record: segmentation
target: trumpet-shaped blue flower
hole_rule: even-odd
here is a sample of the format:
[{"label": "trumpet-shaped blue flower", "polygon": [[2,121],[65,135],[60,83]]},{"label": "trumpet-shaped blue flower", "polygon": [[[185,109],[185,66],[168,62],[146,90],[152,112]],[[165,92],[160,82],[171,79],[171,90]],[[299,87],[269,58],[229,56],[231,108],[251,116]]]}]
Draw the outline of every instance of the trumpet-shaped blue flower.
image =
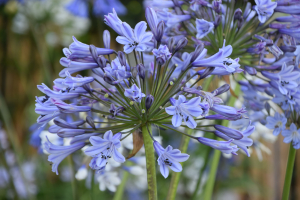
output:
[{"label": "trumpet-shaped blue flower", "polygon": [[[236,145],[240,148],[246,153],[248,157],[250,157],[250,153],[248,151],[248,147],[252,146],[253,142],[254,141],[250,138],[248,138],[253,132],[255,130],[255,126],[250,125],[245,129],[247,130],[242,131],[243,137],[242,139],[237,140],[233,140],[232,143]],[[220,132],[221,131],[215,131],[215,135],[216,135],[221,138],[228,141],[231,140],[232,140],[232,138],[225,134]]]},{"label": "trumpet-shaped blue flower", "polygon": [[173,147],[169,145],[168,145],[166,149],[165,149],[156,141],[154,141],[153,145],[157,154],[158,154],[158,164],[160,167],[160,171],[162,175],[166,178],[168,177],[169,173],[169,168],[175,172],[180,172],[182,171],[182,167],[180,163],[178,162],[185,162],[189,157],[189,155],[184,153],[181,153],[181,151],[177,149],[173,149]]},{"label": "trumpet-shaped blue flower", "polygon": [[208,58],[199,57],[191,64],[195,67],[219,67],[231,73],[235,71],[240,65],[238,62],[238,60],[234,60],[230,58],[227,57],[230,56],[232,52],[232,47],[231,45],[225,46],[225,41],[224,39],[224,44],[222,48],[218,50],[220,51],[219,52]]},{"label": "trumpet-shaped blue flower", "polygon": [[156,57],[156,61],[160,64],[162,65],[169,59],[170,59],[172,54],[170,53],[168,48],[167,45],[160,45],[158,49],[155,49],[152,51],[155,57]]},{"label": "trumpet-shaped blue flower", "polygon": [[232,154],[237,155],[237,153],[236,153],[238,150],[237,145],[229,145],[234,141],[233,139],[226,141],[219,141],[211,139],[210,139],[203,137],[198,137],[197,139],[200,143],[211,147],[215,149],[219,150],[224,153],[227,154]]},{"label": "trumpet-shaped blue flower", "polygon": [[214,125],[215,129],[219,131],[233,139],[238,140],[242,139],[243,138],[243,134],[241,133],[242,132],[234,129],[231,129],[231,128],[220,125]]},{"label": "trumpet-shaped blue flower", "polygon": [[87,106],[78,106],[70,104],[68,104],[59,99],[56,99],[52,98],[51,100],[54,105],[61,111],[59,112],[66,113],[70,113],[83,112],[87,112],[91,110],[91,107]]},{"label": "trumpet-shaped blue flower", "polygon": [[123,36],[122,29],[121,30],[122,22],[119,18],[115,10],[116,9],[113,9],[113,13],[109,13],[109,14],[104,16],[104,21],[106,24],[107,25],[112,28],[115,32],[122,36]]},{"label": "trumpet-shaped blue flower", "polygon": [[86,84],[90,83],[94,81],[94,78],[92,77],[81,77],[80,75],[76,77],[72,77],[68,71],[66,71],[66,77],[64,81],[63,80],[63,84],[68,86],[71,89],[75,89],[75,87],[80,87]]},{"label": "trumpet-shaped blue flower", "polygon": [[179,127],[182,123],[182,121],[184,121],[188,127],[194,129],[197,125],[193,117],[197,117],[201,115],[203,112],[202,108],[200,107],[201,99],[198,97],[193,98],[189,100],[186,100],[186,97],[182,95],[179,95],[178,101],[173,98],[170,99],[172,106],[165,108],[166,112],[170,115],[173,115],[172,119],[172,123],[174,127]]},{"label": "trumpet-shaped blue flower", "polygon": [[297,79],[300,78],[300,72],[295,70],[293,65],[287,66],[286,63],[283,63],[281,70],[279,73],[273,73],[265,71],[262,72],[263,75],[268,78],[271,79],[271,85],[274,85],[282,94],[287,95],[289,91],[293,90],[294,89],[298,86]]},{"label": "trumpet-shaped blue flower", "polygon": [[274,117],[269,116],[266,118],[267,122],[266,127],[270,129],[274,129],[273,133],[275,136],[279,135],[280,132],[285,129],[285,126],[287,122],[287,118],[283,116],[282,116],[278,113],[276,112],[274,116]]},{"label": "trumpet-shaped blue flower", "polygon": [[283,129],[282,134],[285,138],[284,138],[283,142],[288,143],[292,142],[292,144],[295,149],[299,149],[300,147],[300,129],[297,130],[296,124],[292,123],[289,130],[284,130]]},{"label": "trumpet-shaped blue flower", "polygon": [[48,141],[44,144],[45,150],[50,154],[48,157],[48,161],[52,162],[52,171],[57,173],[56,174],[58,175],[58,166],[63,159],[64,159],[69,155],[82,148],[86,145],[84,144],[86,143],[82,142],[67,146],[58,146],[51,143],[47,137],[47,139]]},{"label": "trumpet-shaped blue flower", "polygon": [[146,96],[144,93],[142,93],[140,88],[134,84],[135,85],[132,85],[130,89],[126,89],[124,93],[125,96],[131,99],[136,102],[141,103],[142,98]]},{"label": "trumpet-shaped blue flower", "polygon": [[265,23],[268,18],[274,13],[274,9],[276,8],[277,4],[276,2],[272,2],[272,0],[255,0],[256,5],[254,7],[258,15],[258,18],[261,23]]},{"label": "trumpet-shaped blue flower", "polygon": [[121,143],[120,140],[122,136],[121,132],[114,135],[113,135],[112,131],[107,131],[102,138],[98,136],[91,136],[89,140],[93,146],[89,147],[85,150],[85,154],[89,156],[93,156],[93,158],[90,163],[91,168],[93,169],[100,170],[104,169],[107,163],[109,158],[113,157],[114,161],[122,163],[125,162],[125,157],[120,153],[119,153],[117,149],[121,147]]},{"label": "trumpet-shaped blue flower", "polygon": [[131,53],[133,50],[140,51],[145,51],[147,47],[146,43],[150,41],[154,35],[150,32],[146,32],[147,26],[146,22],[142,21],[143,22],[140,22],[135,26],[134,31],[130,26],[130,25],[125,22],[123,22],[121,28],[123,35],[124,36],[118,36],[116,39],[117,42],[124,45],[124,52],[127,54]]},{"label": "trumpet-shaped blue flower", "polygon": [[196,19],[196,23],[197,35],[196,34],[197,39],[202,39],[204,37],[213,30],[214,26],[215,25],[211,22],[209,22],[203,19]]},{"label": "trumpet-shaped blue flower", "polygon": [[51,98],[54,98],[64,100],[71,99],[79,96],[79,94],[77,93],[68,92],[60,91],[54,91],[52,90],[44,84],[40,85],[38,85],[37,88],[46,95]]}]

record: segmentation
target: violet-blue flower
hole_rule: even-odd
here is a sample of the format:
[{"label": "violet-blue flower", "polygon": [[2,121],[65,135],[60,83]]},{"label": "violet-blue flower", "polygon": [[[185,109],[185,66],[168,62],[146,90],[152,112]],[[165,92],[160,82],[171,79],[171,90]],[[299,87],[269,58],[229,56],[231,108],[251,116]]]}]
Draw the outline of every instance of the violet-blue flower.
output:
[{"label": "violet-blue flower", "polygon": [[285,126],[287,122],[287,117],[286,119],[283,115],[282,117],[277,111],[274,116],[274,117],[269,116],[266,118],[267,122],[266,127],[270,129],[274,129],[273,133],[275,136],[279,135],[280,132],[285,129]]},{"label": "violet-blue flower", "polygon": [[167,45],[160,45],[158,49],[155,49],[152,51],[155,57],[156,57],[156,61],[160,64],[163,65],[166,61],[170,59],[172,54],[170,53],[168,48]]},{"label": "violet-blue flower", "polygon": [[[233,140],[232,143],[236,145],[240,148],[246,153],[249,158],[250,156],[250,154],[248,150],[248,147],[252,146],[253,142],[254,141],[250,138],[248,138],[253,132],[255,130],[255,126],[249,125],[243,132],[242,130],[243,138],[238,140]],[[218,131],[215,131],[215,135],[223,139],[228,141],[232,139],[232,138],[227,135]]]},{"label": "violet-blue flower", "polygon": [[288,129],[282,131],[282,136],[283,134],[284,138],[283,142],[288,143],[292,142],[292,144],[295,149],[299,149],[300,147],[300,129],[297,130],[297,128],[295,124],[293,122],[290,126],[289,130],[286,130]]},{"label": "violet-blue flower", "polygon": [[167,178],[169,174],[169,170],[168,167],[175,172],[180,172],[182,171],[182,167],[180,163],[178,162],[185,162],[189,157],[189,155],[184,153],[181,153],[181,151],[177,149],[173,149],[173,147],[169,145],[168,145],[165,150],[157,141],[154,141],[153,144],[155,150],[159,157],[158,158],[158,164],[160,167],[160,171],[162,175],[166,178]]},{"label": "violet-blue flower", "polygon": [[193,98],[189,100],[186,100],[186,97],[182,95],[179,95],[178,101],[173,98],[170,99],[172,106],[165,108],[166,112],[170,115],[173,115],[172,120],[172,125],[175,127],[179,127],[182,123],[182,121],[184,121],[188,127],[194,129],[197,125],[193,117],[197,117],[201,115],[203,112],[202,108],[200,106],[201,99],[198,97]]},{"label": "violet-blue flower", "polygon": [[142,98],[146,96],[144,93],[142,93],[140,88],[134,84],[135,85],[132,85],[130,89],[125,89],[124,95],[134,101],[135,101],[139,103],[141,103]]},{"label": "violet-blue flower", "polygon": [[70,113],[83,112],[87,112],[91,110],[91,107],[87,106],[78,106],[70,104],[68,104],[59,99],[52,98],[51,100],[53,104],[59,108],[60,112],[65,113]]},{"label": "violet-blue flower", "polygon": [[230,56],[232,52],[232,47],[231,45],[225,46],[225,39],[224,42],[223,47],[219,49],[219,52],[208,58],[199,58],[195,60],[192,64],[195,67],[219,67],[224,69],[229,72],[233,72],[237,70],[235,69],[240,66],[240,65],[237,60],[234,60],[230,58],[227,57]]},{"label": "violet-blue flower", "polygon": [[50,155],[48,157],[48,161],[52,162],[52,171],[57,173],[56,174],[58,175],[58,166],[62,160],[66,158],[67,156],[84,147],[86,143],[82,142],[67,146],[58,146],[51,143],[47,137],[47,141],[48,140],[44,145],[44,146],[46,150]]},{"label": "violet-blue flower", "polygon": [[107,131],[102,138],[98,136],[91,136],[89,140],[93,146],[89,147],[85,150],[85,154],[89,156],[93,156],[94,157],[91,162],[90,165],[91,167],[91,163],[95,168],[97,168],[101,169],[105,167],[107,163],[109,158],[113,157],[114,161],[122,163],[125,162],[125,158],[117,149],[121,147],[121,143],[120,140],[122,136],[121,132],[114,135],[113,135],[112,131]]},{"label": "violet-blue flower", "polygon": [[219,150],[224,153],[227,154],[232,154],[237,155],[237,153],[236,153],[238,150],[237,145],[230,145],[234,140],[232,139],[228,141],[220,141],[207,138],[203,137],[198,137],[197,139],[200,143],[211,147],[215,149]]},{"label": "violet-blue flower", "polygon": [[153,34],[150,32],[146,32],[147,26],[146,22],[142,21],[143,22],[140,22],[135,26],[134,31],[130,26],[130,25],[125,22],[122,23],[121,29],[124,36],[118,36],[116,39],[117,42],[124,45],[124,52],[127,54],[131,53],[133,50],[140,51],[145,51],[147,47],[146,43],[150,41],[152,38]]},{"label": "violet-blue flower", "polygon": [[211,22],[209,22],[203,19],[196,19],[196,23],[197,35],[196,34],[197,39],[202,39],[204,37],[213,30],[214,26],[215,25]]},{"label": "violet-blue flower", "polygon": [[272,2],[272,0],[255,0],[256,5],[254,7],[258,15],[258,18],[261,23],[265,23],[268,18],[274,13],[274,9],[276,8],[277,4],[276,2]]},{"label": "violet-blue flower", "polygon": [[65,8],[74,15],[77,16],[87,18],[88,16],[88,2],[85,0],[75,0],[71,1],[71,2],[67,4]]}]

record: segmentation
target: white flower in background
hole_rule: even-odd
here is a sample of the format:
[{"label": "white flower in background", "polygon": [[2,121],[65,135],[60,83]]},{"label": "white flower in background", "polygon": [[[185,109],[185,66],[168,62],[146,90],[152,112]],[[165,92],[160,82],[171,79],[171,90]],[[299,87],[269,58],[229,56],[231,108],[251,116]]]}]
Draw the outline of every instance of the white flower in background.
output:
[{"label": "white flower in background", "polygon": [[102,173],[96,174],[96,179],[99,183],[99,188],[101,191],[105,191],[107,189],[111,191],[111,192],[115,192],[117,188],[117,186],[121,183],[121,179],[118,177],[118,173],[116,172],[102,171]]}]

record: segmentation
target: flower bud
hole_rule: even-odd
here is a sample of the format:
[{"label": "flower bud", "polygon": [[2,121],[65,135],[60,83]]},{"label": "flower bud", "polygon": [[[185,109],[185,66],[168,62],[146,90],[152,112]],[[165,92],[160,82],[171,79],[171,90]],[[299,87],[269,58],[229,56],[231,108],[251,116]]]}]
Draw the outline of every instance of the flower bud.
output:
[{"label": "flower bud", "polygon": [[244,67],[245,70],[248,74],[253,76],[257,74],[257,70],[255,68],[247,66]]},{"label": "flower bud", "polygon": [[72,137],[84,134],[85,132],[85,130],[81,129],[73,129],[63,128],[61,129],[57,132],[57,134],[58,136],[63,138]]},{"label": "flower bud", "polygon": [[171,37],[170,39],[169,37],[168,44],[169,45],[167,45],[170,52],[172,53],[173,52],[173,48],[175,44],[175,41],[173,37]]},{"label": "flower bud", "polygon": [[103,33],[103,39],[104,47],[108,49],[110,48],[110,32],[108,30],[104,30]]},{"label": "flower bud", "polygon": [[200,79],[203,79],[210,75],[214,70],[216,68],[212,67],[207,67],[202,74],[197,73],[200,75]]},{"label": "flower bud", "polygon": [[233,129],[220,125],[214,125],[214,128],[219,131],[223,133],[229,137],[233,139],[239,140],[243,138],[243,134],[240,131]]},{"label": "flower bud", "polygon": [[223,85],[214,91],[215,92],[216,90],[216,96],[228,91],[230,88],[229,84],[225,84]]},{"label": "flower bud", "polygon": [[109,75],[106,73],[105,72],[103,79],[104,81],[111,85],[115,85],[116,84],[114,78]]},{"label": "flower bud", "polygon": [[74,129],[79,128],[75,125],[73,125],[60,118],[55,118],[53,122],[58,126],[64,128],[73,128]]},{"label": "flower bud", "polygon": [[138,73],[137,67],[132,67],[131,72],[133,77],[136,77]]},{"label": "flower bud", "polygon": [[148,110],[152,105],[154,101],[154,97],[150,94],[151,95],[147,95],[145,102],[146,109]]},{"label": "flower bud", "polygon": [[240,20],[242,17],[242,10],[239,8],[235,10],[234,16],[234,20]]},{"label": "flower bud", "polygon": [[86,117],[86,122],[94,129],[96,129],[93,119],[89,116]]},{"label": "flower bud", "polygon": [[162,21],[158,23],[157,28],[157,32],[155,36],[156,41],[159,42],[160,42],[163,36],[165,27],[164,21]]},{"label": "flower bud", "polygon": [[118,57],[121,65],[124,66],[126,66],[126,59],[125,54],[121,51],[118,52]]},{"label": "flower bud", "polygon": [[215,30],[217,28],[220,23],[222,19],[222,16],[221,15],[217,15],[215,18],[215,21],[213,22]]},{"label": "flower bud", "polygon": [[138,64],[137,67],[138,74],[143,80],[145,77],[145,68],[143,64]]},{"label": "flower bud", "polygon": [[180,50],[186,46],[188,42],[187,38],[183,37],[185,38],[180,39],[177,44],[174,50],[174,53]]},{"label": "flower bud", "polygon": [[297,48],[296,46],[292,46],[282,45],[284,46],[280,46],[280,48],[283,52],[287,53],[285,52],[295,52]]},{"label": "flower bud", "polygon": [[191,63],[195,61],[199,55],[200,55],[204,48],[204,44],[202,42],[198,45],[197,46],[194,52],[193,53],[191,60]]},{"label": "flower bud", "polygon": [[269,115],[270,115],[270,111],[271,107],[269,103],[267,101],[264,106]]}]

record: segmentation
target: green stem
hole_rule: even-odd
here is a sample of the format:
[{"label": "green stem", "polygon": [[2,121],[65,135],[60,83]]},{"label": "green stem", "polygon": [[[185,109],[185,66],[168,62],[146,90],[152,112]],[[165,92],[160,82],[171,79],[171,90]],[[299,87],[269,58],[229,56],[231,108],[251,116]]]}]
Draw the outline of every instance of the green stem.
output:
[{"label": "green stem", "polygon": [[192,200],[196,200],[201,198],[199,196],[198,193],[201,182],[203,173],[205,169],[206,169],[209,162],[209,158],[210,150],[209,148],[206,148],[206,151],[204,157],[204,163],[202,167],[200,169],[199,173],[199,177],[197,181],[197,182],[192,198]]},{"label": "green stem", "polygon": [[90,199],[93,200],[94,198],[94,192],[95,178],[95,173],[93,169],[91,172],[92,173],[91,184]]},{"label": "green stem", "polygon": [[[176,172],[178,173],[173,172],[171,181],[168,194],[167,200],[174,200],[176,196],[177,189],[181,174],[181,172]],[[182,138],[181,142],[180,147],[181,152],[184,153],[187,151],[189,140],[190,142],[190,138],[186,136],[183,135]],[[188,132],[188,134],[190,134],[192,133],[192,129],[189,129]],[[184,164],[182,163],[181,163],[182,165]]]},{"label": "green stem", "polygon": [[282,200],[288,200],[289,198],[290,188],[292,179],[294,164],[295,159],[296,151],[293,147],[292,143],[290,143],[290,147],[288,159],[287,165],[285,178],[283,190],[282,196]]},{"label": "green stem", "polygon": [[77,200],[78,198],[77,192],[77,188],[75,176],[74,166],[72,160],[72,156],[70,156],[72,155],[68,156],[68,161],[70,166],[72,178],[71,180],[72,194],[74,200]]},{"label": "green stem", "polygon": [[[156,166],[154,151],[153,142],[151,137],[148,132],[147,127],[147,125],[146,125],[142,127],[142,132],[144,143],[146,159],[147,176],[148,186],[148,190],[149,200],[157,200],[157,192],[156,175],[156,171],[155,164]],[[149,129],[151,132],[151,128],[149,125]]]},{"label": "green stem", "polygon": [[129,173],[126,171],[124,171],[121,184],[119,185],[117,190],[114,196],[113,200],[120,200],[124,199],[123,193],[124,193],[125,186],[128,179]]},{"label": "green stem", "polygon": [[203,199],[208,200],[210,200],[212,195],[215,181],[217,169],[218,168],[219,160],[221,155],[221,151],[217,150],[214,150],[214,153],[211,166],[210,169],[208,180],[206,184],[205,190],[204,191],[204,195]]}]

